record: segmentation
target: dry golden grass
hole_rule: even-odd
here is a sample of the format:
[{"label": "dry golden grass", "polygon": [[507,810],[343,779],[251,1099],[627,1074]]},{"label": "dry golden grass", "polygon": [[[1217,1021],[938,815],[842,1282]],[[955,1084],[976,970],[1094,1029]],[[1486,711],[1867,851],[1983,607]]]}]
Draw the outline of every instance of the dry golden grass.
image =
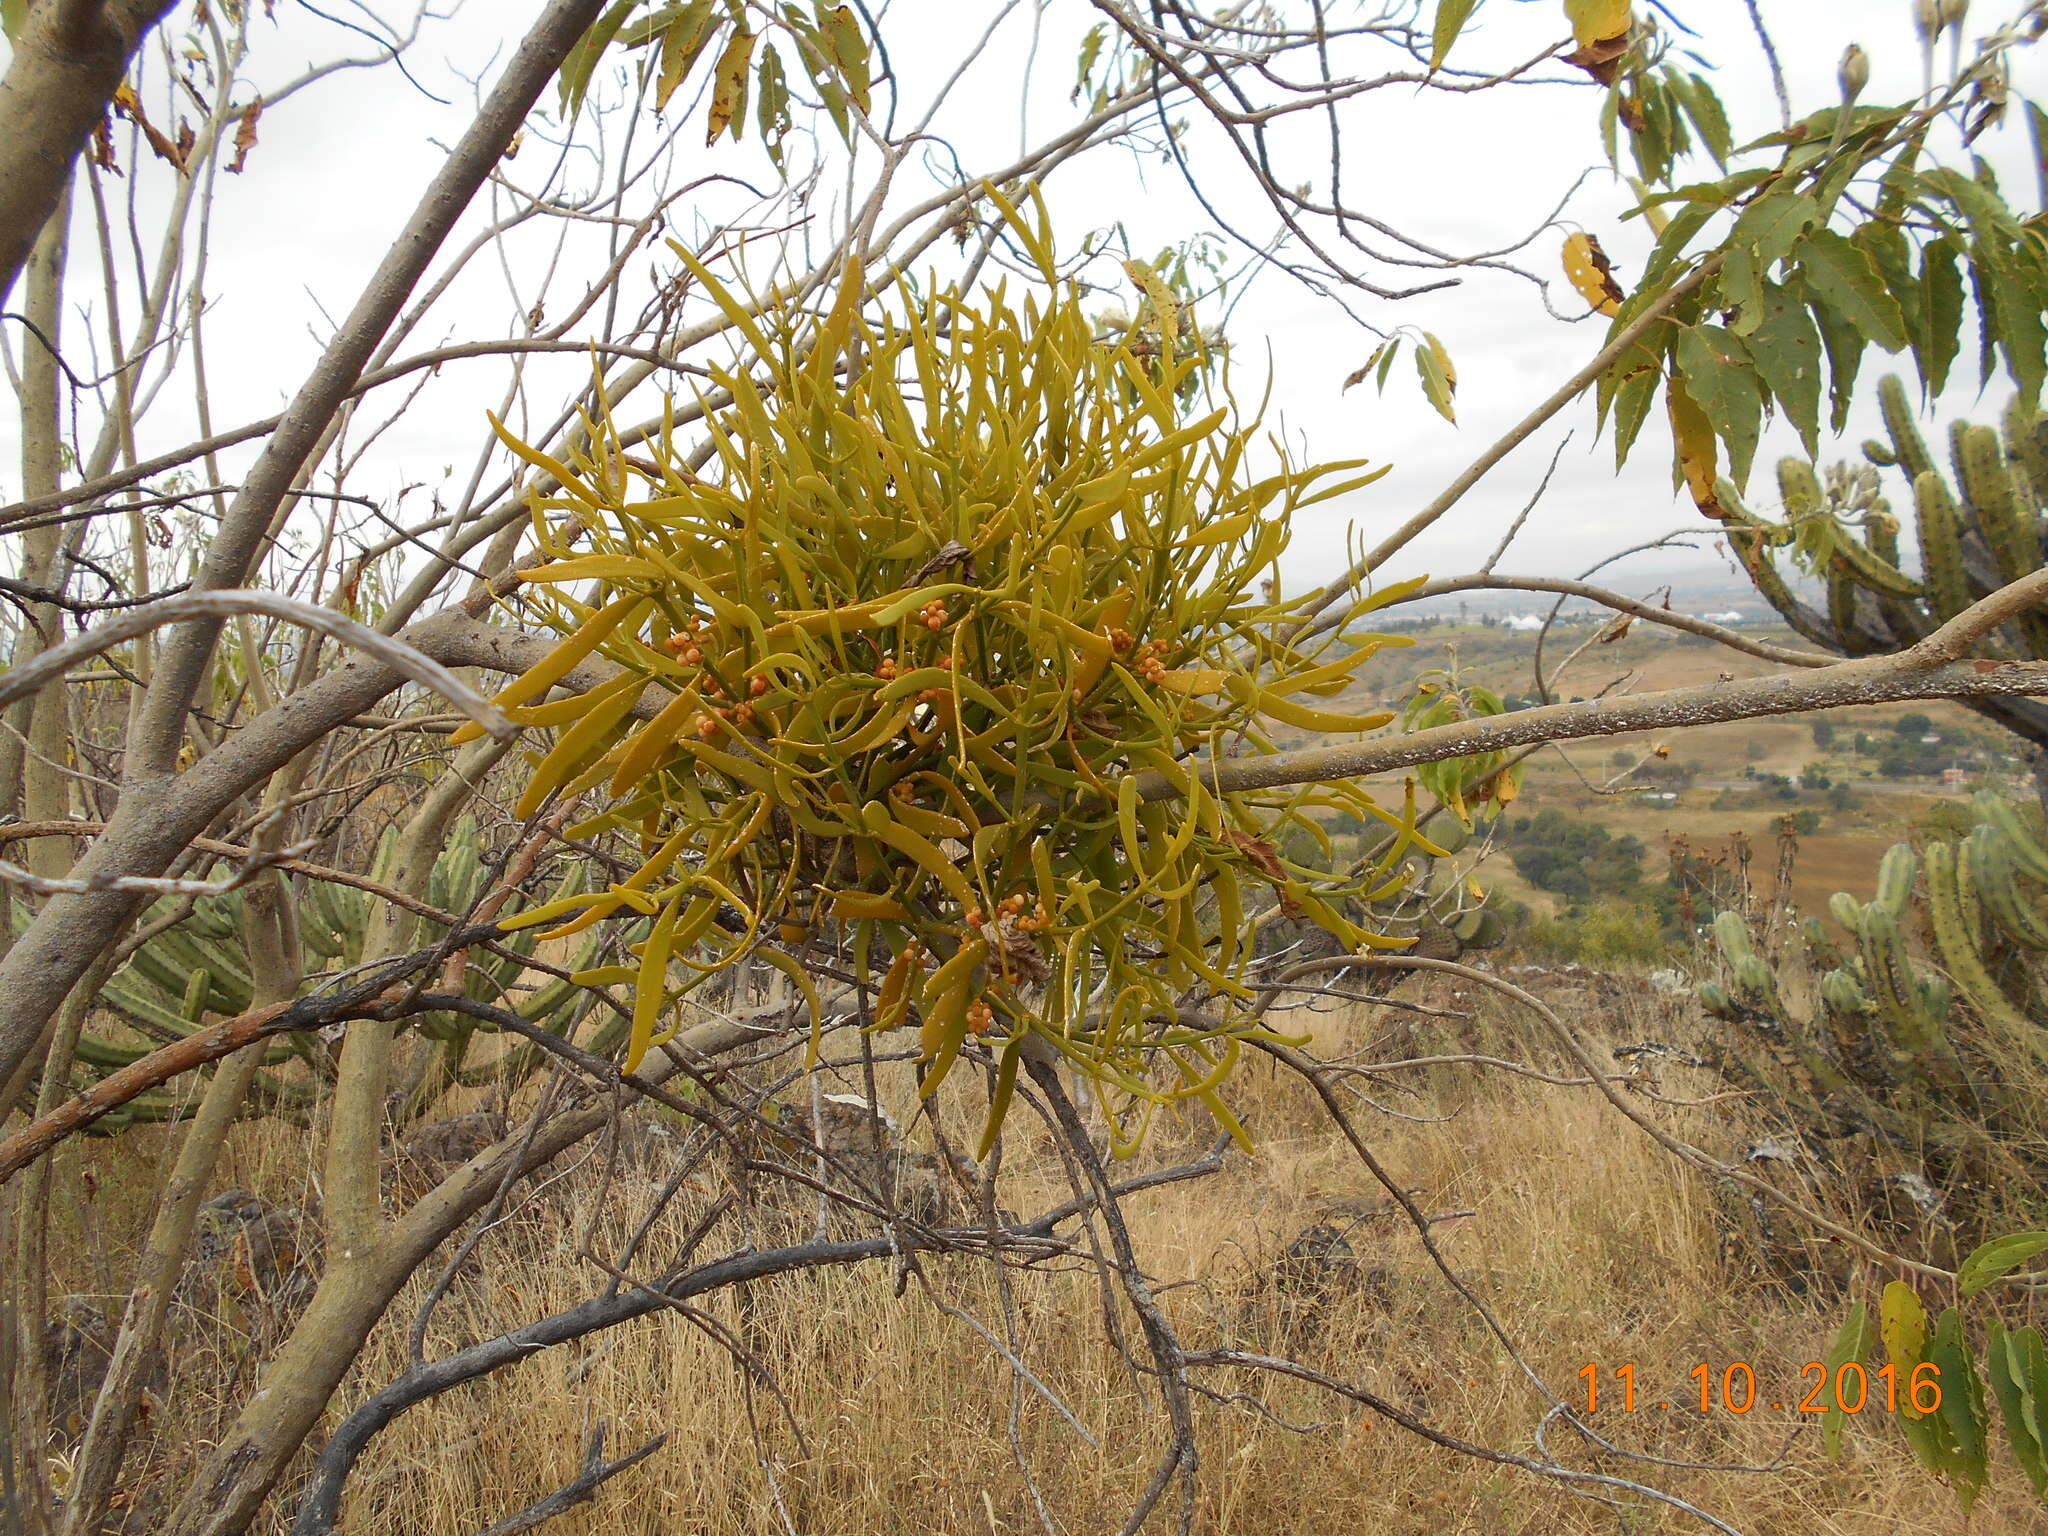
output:
[{"label": "dry golden grass", "polygon": [[[607,1420],[614,1456],[665,1430],[667,1446],[548,1529],[566,1535],[751,1536],[776,1532],[1023,1533],[1041,1529],[1009,1438],[1013,1374],[987,1343],[883,1263],[781,1280],[703,1304],[772,1366],[774,1391],[753,1389],[729,1356],[681,1317],[665,1314],[551,1352],[411,1412],[373,1445],[351,1484],[343,1528],[360,1536],[466,1536],[573,1477],[589,1429]],[[1917,1469],[1884,1424],[1853,1423],[1841,1465],[1823,1458],[1814,1415],[1791,1412],[1846,1303],[1838,1294],[1803,1301],[1724,1257],[1710,1193],[1594,1095],[1467,1066],[1398,1073],[1370,1091],[1398,1117],[1358,1103],[1356,1120],[1393,1176],[1430,1212],[1471,1211],[1434,1229],[1444,1255],[1485,1299],[1553,1392],[1582,1404],[1581,1366],[1636,1364],[1638,1411],[1620,1413],[1606,1376],[1598,1428],[1620,1446],[1679,1461],[1783,1465],[1761,1472],[1667,1469],[1595,1451],[1553,1427],[1550,1447],[1572,1466],[1647,1481],[1707,1508],[1749,1536],[1871,1536],[1964,1529],[1954,1498]],[[1364,1386],[1458,1437],[1526,1455],[1546,1404],[1441,1276],[1299,1083],[1260,1063],[1245,1068],[1234,1091],[1262,1151],[1210,1177],[1132,1199],[1133,1235],[1186,1345],[1283,1351]],[[1529,1473],[1458,1456],[1302,1383],[1210,1371],[1199,1379],[1219,1391],[1255,1394],[1272,1419],[1239,1404],[1198,1404],[1201,1533],[1612,1533],[1616,1514]],[[1027,1387],[1015,1423],[1042,1496],[1065,1532],[1115,1531],[1164,1443],[1155,1395],[1105,1341],[1101,1284],[1084,1264],[1009,1276],[1018,1353],[1095,1437],[1092,1446]],[[588,1297],[604,1277],[575,1254],[594,1211],[593,1250],[614,1253],[664,1167],[662,1149],[601,1192],[599,1160],[590,1155],[512,1212],[434,1317],[427,1354],[435,1356]],[[1320,1018],[1320,1050],[1364,1049],[1375,1059],[1476,1049],[1548,1063],[1532,1025],[1437,985],[1432,1000],[1481,1011],[1472,1021]],[[1257,1282],[1295,1234],[1319,1219],[1346,1225],[1362,1260],[1387,1267],[1385,1286],[1289,1314]],[[307,1145],[301,1133],[244,1128],[227,1178],[282,1200],[300,1194]],[[931,1293],[1003,1333],[1003,1301],[983,1260],[925,1257]],[[1028,1214],[1067,1195],[1042,1136],[1025,1133],[1010,1145],[1003,1199]],[[416,1282],[373,1342],[341,1408],[400,1372],[424,1282]],[[1698,1411],[1693,1365],[1752,1365],[1760,1404],[1747,1415]],[[1611,1039],[1684,1036],[1675,1008],[1610,995],[1607,1016],[1578,1021]],[[1968,1527],[1987,1534],[2044,1529],[2008,1461]],[[169,1462],[217,1431],[209,1405],[188,1395],[165,1402],[154,1428]],[[1652,1108],[1674,1129],[1723,1151],[1744,1136],[1726,1105]],[[1165,1166],[1199,1153],[1212,1129],[1195,1115],[1160,1123],[1140,1163]],[[1688,1515],[1651,1508],[1629,1518],[1631,1532],[1707,1530]],[[709,1197],[708,1188],[666,1218],[642,1273]],[[948,1085],[947,1118],[956,1133],[972,1130],[971,1088]],[[1672,1099],[1710,1092],[1703,1074],[1670,1073],[1660,1087]],[[811,1218],[794,1208],[782,1237],[799,1236]],[[1171,1497],[1151,1529],[1171,1527]]]}]

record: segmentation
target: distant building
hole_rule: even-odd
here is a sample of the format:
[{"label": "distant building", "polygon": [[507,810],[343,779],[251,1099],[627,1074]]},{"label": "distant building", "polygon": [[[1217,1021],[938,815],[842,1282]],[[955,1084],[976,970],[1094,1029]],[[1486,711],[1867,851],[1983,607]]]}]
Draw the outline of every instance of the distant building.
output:
[{"label": "distant building", "polygon": [[1969,775],[1967,770],[1957,767],[1951,767],[1943,770],[1942,781],[1945,786],[1962,786],[1968,782]]}]

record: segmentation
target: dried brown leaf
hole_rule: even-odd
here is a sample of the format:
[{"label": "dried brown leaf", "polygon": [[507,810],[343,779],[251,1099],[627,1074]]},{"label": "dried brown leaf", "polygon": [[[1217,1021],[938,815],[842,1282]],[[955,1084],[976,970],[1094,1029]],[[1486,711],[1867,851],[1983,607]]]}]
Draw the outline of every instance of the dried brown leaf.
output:
[{"label": "dried brown leaf", "polygon": [[[1602,86],[1611,87],[1618,78],[1621,58],[1628,52],[1629,42],[1627,34],[1623,34],[1595,40],[1583,44],[1572,53],[1564,56],[1564,62],[1581,68]],[[1623,111],[1626,116],[1628,103],[1623,102]]]},{"label": "dried brown leaf", "polygon": [[94,126],[89,151],[90,158],[93,164],[118,176],[123,175],[116,159],[112,138],[110,118],[103,114]]},{"label": "dried brown leaf", "polygon": [[116,89],[113,100],[114,109],[137,126],[157,155],[170,163],[183,175],[187,169],[184,150],[190,148],[191,138],[189,127],[181,129],[183,148],[169,139],[149,121],[139,99],[131,87],[124,83]]},{"label": "dried brown leaf", "polygon": [[233,143],[234,155],[227,169],[230,174],[240,174],[244,171],[248,155],[258,142],[258,124],[264,104],[260,95],[241,111]]}]

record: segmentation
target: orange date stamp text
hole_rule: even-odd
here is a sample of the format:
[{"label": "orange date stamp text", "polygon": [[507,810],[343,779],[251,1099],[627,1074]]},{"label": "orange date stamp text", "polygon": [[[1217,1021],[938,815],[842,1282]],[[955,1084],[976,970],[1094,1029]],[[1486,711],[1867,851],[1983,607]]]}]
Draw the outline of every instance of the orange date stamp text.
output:
[{"label": "orange date stamp text", "polygon": [[1757,1370],[1739,1359],[1719,1368],[1703,1362],[1685,1373],[1691,1387],[1653,1398],[1639,1389],[1634,1361],[1608,1367],[1589,1362],[1577,1373],[1586,1385],[1586,1410],[1595,1414],[1605,1408],[1631,1414],[1640,1410],[1669,1411],[1696,1407],[1700,1413],[1725,1412],[1740,1415],[1761,1407],[1780,1412],[1819,1413],[1906,1412],[1919,1417],[1937,1411],[1941,1402],[1940,1369],[1930,1362],[1922,1362],[1903,1374],[1891,1363],[1872,1370],[1853,1360],[1832,1369],[1818,1360],[1800,1367],[1800,1386],[1765,1402],[1759,1388]]}]

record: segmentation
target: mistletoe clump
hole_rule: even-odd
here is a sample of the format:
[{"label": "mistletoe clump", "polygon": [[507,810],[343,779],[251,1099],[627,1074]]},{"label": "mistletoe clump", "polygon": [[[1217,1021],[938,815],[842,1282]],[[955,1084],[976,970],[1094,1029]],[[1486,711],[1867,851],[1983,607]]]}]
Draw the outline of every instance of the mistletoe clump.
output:
[{"label": "mistletoe clump", "polygon": [[[1378,478],[1357,461],[1297,469],[1224,402],[1200,415],[1182,401],[1223,393],[1197,333],[1166,306],[1143,338],[1098,338],[1077,289],[1058,280],[1041,208],[1034,226],[1008,215],[1045,278],[1016,303],[1005,290],[870,293],[851,262],[828,313],[752,312],[685,251],[678,254],[745,336],[746,356],[713,380],[731,402],[706,414],[713,460],[693,474],[671,433],[629,455],[605,420],[572,465],[505,440],[554,484],[530,497],[541,562],[521,575],[563,641],[497,700],[522,723],[556,730],[517,806],[529,816],[553,795],[602,797],[603,809],[569,831],[636,839],[640,867],[611,886],[534,908],[514,921],[564,936],[630,911],[650,921],[633,964],[585,974],[636,989],[628,1069],[670,1032],[674,998],[750,954],[785,969],[817,1008],[798,950],[834,927],[875,994],[871,1028],[920,1027],[929,1093],[974,1036],[999,1062],[992,1138],[1027,1043],[1040,1040],[1100,1086],[1126,1148],[1159,1102],[1196,1097],[1241,1136],[1217,1092],[1245,1039],[1261,1031],[1247,979],[1244,893],[1262,885],[1348,946],[1401,944],[1360,930],[1343,910],[1400,882],[1416,835],[1412,802],[1388,811],[1353,783],[1218,794],[1202,768],[1227,755],[1272,753],[1271,726],[1345,736],[1387,721],[1318,707],[1385,638],[1337,634],[1310,652],[1288,641],[1300,618],[1266,586],[1295,510]],[[1396,834],[1371,866],[1334,875],[1283,858],[1284,833],[1326,807],[1378,818]],[[601,655],[619,671],[587,692],[540,703],[580,663]]]}]

